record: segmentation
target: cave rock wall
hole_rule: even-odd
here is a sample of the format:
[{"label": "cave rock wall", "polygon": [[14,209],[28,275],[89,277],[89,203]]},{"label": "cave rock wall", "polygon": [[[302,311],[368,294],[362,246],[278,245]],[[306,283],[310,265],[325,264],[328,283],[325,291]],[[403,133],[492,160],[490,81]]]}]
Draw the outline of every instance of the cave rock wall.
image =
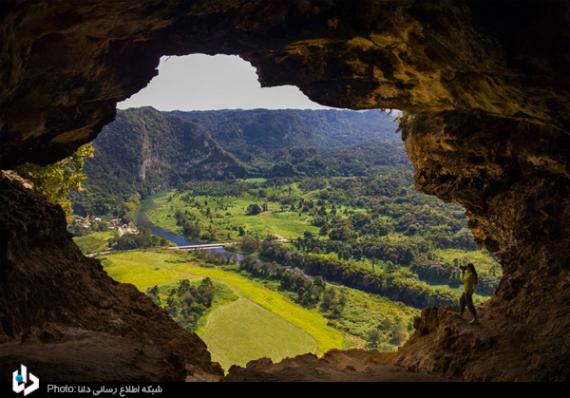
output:
[{"label": "cave rock wall", "polygon": [[[568,363],[568,134],[570,123],[570,4],[566,2],[505,1],[490,3],[477,1],[369,0],[354,2],[328,0],[258,1],[234,0],[142,0],[135,3],[97,0],[16,0],[0,3],[0,169],[10,169],[27,161],[45,165],[69,155],[80,145],[93,139],[103,126],[114,119],[116,103],[142,89],[156,74],[160,56],[196,53],[240,55],[257,67],[262,85],[295,84],[314,100],[326,105],[358,109],[380,107],[401,109],[416,115],[402,130],[408,151],[417,171],[416,180],[418,189],[466,206],[477,241],[500,256],[504,277],[494,298],[481,309],[483,320],[494,327],[475,332],[467,329],[448,310],[426,310],[415,335],[400,352],[399,363],[407,367],[476,379],[490,378],[517,379],[567,377],[562,364]],[[84,258],[66,233],[62,213],[4,176],[0,189],[2,229],[0,279],[1,338],[6,344],[48,331],[50,323],[106,334],[108,344],[120,338],[150,340],[166,328],[173,328],[183,360],[211,375],[219,372],[196,337],[185,334],[132,287],[114,283],[105,275],[97,261]],[[143,312],[154,321],[143,326]]]}]

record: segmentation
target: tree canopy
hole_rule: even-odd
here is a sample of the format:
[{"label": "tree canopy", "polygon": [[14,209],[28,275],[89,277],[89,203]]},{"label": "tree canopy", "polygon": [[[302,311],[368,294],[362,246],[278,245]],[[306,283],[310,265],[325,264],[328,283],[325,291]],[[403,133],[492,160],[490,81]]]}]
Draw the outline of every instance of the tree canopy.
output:
[{"label": "tree canopy", "polygon": [[28,163],[21,166],[16,170],[19,175],[31,182],[35,191],[41,193],[50,203],[60,205],[65,212],[69,222],[72,217],[72,206],[69,195],[72,190],[81,192],[83,183],[87,178],[83,171],[85,159],[93,156],[94,150],[91,143],[82,146],[72,155],[56,163],[46,166]]}]

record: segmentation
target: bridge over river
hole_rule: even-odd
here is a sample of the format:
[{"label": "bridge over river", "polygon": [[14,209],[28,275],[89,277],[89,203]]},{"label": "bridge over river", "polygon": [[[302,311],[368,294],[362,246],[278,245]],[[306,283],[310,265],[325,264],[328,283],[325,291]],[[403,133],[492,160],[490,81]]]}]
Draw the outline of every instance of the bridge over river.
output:
[{"label": "bridge over river", "polygon": [[180,250],[207,250],[219,248],[222,248],[239,244],[239,242],[222,242],[220,243],[198,244],[182,245],[169,247],[169,249]]}]

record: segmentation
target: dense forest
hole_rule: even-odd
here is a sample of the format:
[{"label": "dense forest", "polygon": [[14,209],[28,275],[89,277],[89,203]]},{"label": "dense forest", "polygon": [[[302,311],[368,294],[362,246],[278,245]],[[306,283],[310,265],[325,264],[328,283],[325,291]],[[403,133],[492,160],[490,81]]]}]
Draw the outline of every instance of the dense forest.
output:
[{"label": "dense forest", "polygon": [[232,180],[239,177],[336,176],[370,175],[378,166],[400,166],[408,163],[392,117],[383,111],[297,110],[239,110],[188,112],[161,112],[148,107],[119,111],[114,122],[105,127],[94,142],[95,156],[85,162],[85,172],[88,177],[81,195],[73,194],[74,212],[80,215],[112,215],[123,217],[129,212],[124,203],[135,195],[146,196],[151,193],[179,187],[187,181],[202,180]]},{"label": "dense forest", "polygon": [[245,269],[257,276],[263,275],[280,280],[286,273],[280,267],[300,269],[308,275],[387,297],[417,308],[433,305],[454,305],[461,284],[459,266],[469,262],[477,263],[480,278],[475,292],[484,296],[491,294],[500,277],[499,265],[492,256],[478,249],[468,228],[465,213],[460,207],[446,204],[432,197],[417,193],[414,188],[410,171],[387,168],[367,177],[316,177],[243,180],[223,183],[212,181],[186,183],[185,188],[162,197],[161,206],[150,216],[156,224],[185,234],[189,239],[206,241],[239,240],[243,251],[254,255]]},{"label": "dense forest", "polygon": [[145,196],[151,193],[176,186],[188,180],[200,179],[232,178],[246,175],[246,170],[239,160],[219,146],[207,131],[201,126],[165,115],[151,108],[141,108],[130,111],[119,111],[114,122],[105,127],[94,142],[95,156],[85,162],[84,170],[87,177],[83,192],[72,196],[74,212],[80,215],[100,215],[111,214],[123,217],[126,211],[125,202],[134,194]]},{"label": "dense forest", "polygon": [[[392,351],[410,335],[414,316],[425,306],[455,306],[462,289],[460,266],[474,262],[480,277],[475,289],[476,303],[491,295],[502,274],[495,257],[478,248],[468,227],[464,209],[415,191],[412,171],[391,115],[381,111],[356,112],[333,110],[314,111],[282,110],[160,112],[150,108],[123,110],[94,142],[95,157],[86,159],[84,191],[72,196],[76,216],[69,228],[87,253],[123,260],[116,262],[103,261],[115,277],[138,284],[183,327],[204,337],[226,365],[268,355],[275,358],[316,349],[350,347],[375,348]],[[201,251],[186,254],[164,249],[173,235],[193,243],[227,242],[232,244],[220,253]],[[273,332],[281,334],[283,352],[275,354]],[[232,359],[224,356],[235,347],[225,342],[239,342]],[[153,231],[156,226],[169,233],[159,238]],[[264,340],[263,349],[250,342]]]},{"label": "dense forest", "polygon": [[[392,116],[380,110],[364,111],[322,110],[232,110],[184,112],[176,111],[167,114],[205,127],[219,144],[249,166],[252,173],[259,173],[268,176],[286,176],[284,175],[270,175],[287,166],[291,172],[302,173],[309,175],[338,175],[342,168],[336,168],[331,158],[344,162],[359,161],[363,167],[376,164],[392,164],[407,163],[399,136],[395,133],[396,127]],[[356,175],[363,170],[348,168],[345,175]],[[374,155],[367,147],[372,146],[379,152]],[[357,159],[352,155],[359,153]],[[326,166],[334,168],[329,171]],[[318,169],[324,166],[324,170]]]}]

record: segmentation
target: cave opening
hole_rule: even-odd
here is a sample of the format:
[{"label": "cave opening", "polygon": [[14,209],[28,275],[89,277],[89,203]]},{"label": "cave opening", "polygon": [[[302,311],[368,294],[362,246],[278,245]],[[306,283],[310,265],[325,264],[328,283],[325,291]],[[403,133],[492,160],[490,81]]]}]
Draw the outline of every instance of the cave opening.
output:
[{"label": "cave opening", "polygon": [[262,87],[259,82],[257,72],[253,65],[236,55],[223,55],[192,54],[183,56],[161,56],[156,75],[144,88],[127,99],[117,104],[118,110],[133,107],[151,106],[162,111],[188,111],[234,109],[325,109],[329,108],[312,101],[297,87],[292,85],[283,85],[275,87]]},{"label": "cave opening", "polygon": [[[474,301],[479,305],[490,297],[502,274],[496,257],[476,246],[463,209],[415,191],[413,172],[398,131],[399,111],[339,109],[316,104],[294,86],[261,87],[255,67],[237,56],[196,54],[161,58],[156,75],[145,88],[118,104],[117,119],[103,129],[94,142],[94,158],[85,160],[87,179],[83,193],[73,194],[75,215],[70,228],[84,253],[102,259],[105,271],[118,282],[133,283],[190,333],[197,333],[226,371],[233,365],[244,366],[250,361],[268,357],[275,362],[306,353],[321,355],[332,348],[363,348],[387,353],[397,350],[413,332],[413,320],[424,306],[456,306],[462,287],[460,267],[476,262],[480,275]],[[186,279],[168,264],[173,256],[163,251],[140,252],[164,244],[187,249],[187,255],[178,255],[178,261],[187,261]],[[364,277],[338,277],[325,268],[316,269],[314,263],[337,258],[333,266],[362,271]],[[293,255],[309,256],[310,261],[298,263],[287,258]],[[216,267],[218,274],[212,274],[195,266]],[[140,236],[148,231],[158,239]],[[202,307],[193,304],[203,299]]]},{"label": "cave opening", "polygon": [[[81,145],[92,140],[116,117],[116,105],[149,83],[162,55],[205,54],[238,54],[256,67],[263,87],[294,83],[313,100],[324,105],[355,109],[394,108],[412,113],[401,134],[414,171],[413,180],[418,190],[464,207],[477,244],[492,251],[500,260],[504,274],[492,298],[481,305],[481,327],[473,328],[445,307],[426,307],[414,322],[414,333],[399,351],[385,358],[361,350],[333,352],[324,360],[304,356],[276,365],[261,360],[249,368],[231,371],[228,380],[347,379],[347,362],[360,375],[385,381],[389,371],[369,364],[384,364],[417,372],[467,380],[568,380],[570,309],[568,261],[570,255],[569,138],[568,22],[569,4],[555,1],[538,7],[532,1],[498,6],[472,1],[438,3],[413,1],[359,2],[349,5],[334,1],[259,2],[226,1],[166,2],[163,7],[146,0],[138,7],[95,0],[87,5],[80,2],[15,2],[0,6],[2,60],[0,64],[0,169],[11,170],[27,162],[49,165],[70,155]],[[187,332],[130,284],[115,283],[103,269],[110,264],[84,256],[70,238],[62,209],[47,202],[11,171],[2,171],[0,179],[0,357],[0,369],[9,377],[16,363],[32,363],[43,380],[142,380],[219,380],[222,370],[214,363],[202,340]],[[241,166],[199,131],[195,132],[205,146],[216,151],[222,164]],[[160,178],[154,167],[133,170],[139,179]],[[153,270],[161,276],[161,267],[178,267],[169,258]],[[112,175],[107,168],[100,175]],[[146,125],[151,130],[156,119]]]}]

